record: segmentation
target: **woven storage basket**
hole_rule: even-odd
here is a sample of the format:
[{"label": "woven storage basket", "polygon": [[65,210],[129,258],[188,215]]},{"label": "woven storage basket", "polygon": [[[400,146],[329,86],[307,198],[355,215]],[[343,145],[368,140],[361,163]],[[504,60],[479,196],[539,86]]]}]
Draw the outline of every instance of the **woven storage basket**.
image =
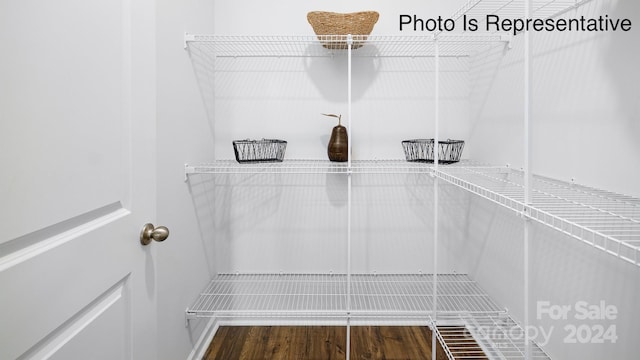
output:
[{"label": "woven storage basket", "polygon": [[286,151],[287,142],[283,140],[274,139],[248,140],[236,140],[232,141],[237,162],[242,163],[275,162],[282,162]]},{"label": "woven storage basket", "polygon": [[375,11],[367,11],[351,13],[340,13],[317,11],[312,11],[307,14],[307,18],[324,47],[330,49],[347,49],[346,35],[354,35],[354,40],[352,44],[352,49],[356,49],[362,47],[367,37],[372,31],[379,17],[379,13]]},{"label": "woven storage basket", "polygon": [[[402,141],[402,145],[405,153],[406,160],[410,162],[425,162],[434,163],[434,139],[413,139]],[[439,145],[438,162],[442,164],[451,164],[459,161],[464,147],[464,141],[460,140],[453,140],[449,139],[445,141],[438,141]]]}]

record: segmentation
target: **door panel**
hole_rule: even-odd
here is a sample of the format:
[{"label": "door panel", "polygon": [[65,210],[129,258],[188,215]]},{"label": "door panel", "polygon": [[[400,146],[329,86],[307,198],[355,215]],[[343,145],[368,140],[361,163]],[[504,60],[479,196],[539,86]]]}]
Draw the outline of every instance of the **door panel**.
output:
[{"label": "door panel", "polygon": [[[45,358],[69,360],[75,358],[76,354],[90,354],[91,360],[104,359],[125,359],[130,351],[129,334],[127,323],[127,310],[131,304],[128,295],[126,279],[123,280],[61,326],[52,332],[49,337],[35,346],[27,353],[22,355],[19,359],[41,359]],[[93,341],[100,338],[99,342]]]},{"label": "door panel", "polygon": [[[117,284],[130,275],[132,269],[113,262],[132,263],[134,259],[121,252],[129,246],[122,243],[129,239],[132,244],[136,241],[135,236],[128,236],[119,228],[129,215],[109,215],[105,223],[96,222],[93,230],[74,235],[74,230],[67,234],[68,238],[33,256],[30,252],[23,256],[24,261],[15,261],[0,272],[0,281],[6,301],[4,308],[0,310],[3,324],[12,325],[0,327],[0,339],[10,341],[6,346],[17,349],[1,359],[12,359],[27,351],[32,352],[39,342],[48,342],[57,337],[58,328],[77,317]],[[0,349],[0,355],[7,350],[4,345]]]},{"label": "door panel", "polygon": [[2,1],[0,8],[0,44],[3,50],[0,71],[0,112],[2,120],[0,138],[3,167],[12,171],[2,171],[2,199],[12,205],[0,207],[0,218],[13,220],[6,222],[1,243],[83,214],[120,200],[126,183],[122,157],[124,122],[122,101],[124,68],[123,3],[110,1],[65,1],[47,2],[30,0],[24,1]]},{"label": "door panel", "polygon": [[138,237],[141,226],[155,217],[155,29],[153,0],[92,1],[66,0],[51,2],[32,0],[0,1],[0,46],[3,56],[0,66],[0,210],[3,228],[0,241],[0,359],[156,359],[154,246],[141,247]]}]

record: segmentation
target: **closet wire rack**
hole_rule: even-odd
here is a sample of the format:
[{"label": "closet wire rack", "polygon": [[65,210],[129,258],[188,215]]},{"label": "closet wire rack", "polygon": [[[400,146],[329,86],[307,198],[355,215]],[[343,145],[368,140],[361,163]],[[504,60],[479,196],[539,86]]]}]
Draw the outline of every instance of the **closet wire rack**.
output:
[{"label": "closet wire rack", "polygon": [[532,185],[532,203],[526,204],[524,200],[524,175],[522,171],[502,166],[491,166],[486,164],[465,160],[449,165],[441,165],[437,172],[433,164],[408,162],[401,160],[379,160],[353,161],[351,168],[345,163],[333,163],[321,160],[286,160],[281,163],[240,165],[233,161],[222,160],[207,164],[185,165],[185,182],[190,175],[201,174],[402,174],[432,175],[511,210],[524,217],[529,218],[563,233],[627,262],[640,266],[640,199],[573,183],[534,175]]},{"label": "closet wire rack", "polygon": [[[464,274],[437,274],[437,314],[432,300],[435,277],[431,274],[351,274],[351,292],[347,291],[347,274],[217,274],[187,313],[187,318],[208,317],[242,319],[270,318],[282,321],[318,320],[341,323],[347,315],[353,321],[373,318],[404,322],[411,320],[429,323],[449,359],[458,359],[473,355],[479,358],[524,359],[525,340],[522,328],[479,287],[477,283]],[[534,342],[532,346],[532,359],[550,359]],[[478,345],[474,350],[468,346],[471,342]]]},{"label": "closet wire rack", "polygon": [[[396,161],[355,163],[350,167],[342,164],[332,165],[324,161],[295,161],[241,168],[222,162],[199,165],[185,165],[185,180],[193,174],[284,173],[323,174],[379,173],[432,175],[569,235],[606,252],[640,266],[640,200],[599,190],[538,176],[534,177],[532,204],[524,204],[523,173],[502,167],[484,166],[470,166],[466,163],[439,169],[423,164],[400,164]],[[221,274],[214,278],[191,309],[187,309],[187,317],[234,316],[308,316],[344,318],[347,300],[355,311],[353,315],[398,316],[430,316],[433,289],[429,287],[429,275],[406,275],[406,280],[381,281],[380,275],[351,275],[351,297],[347,299],[345,274]],[[516,323],[481,290],[466,282],[463,275],[454,275],[459,281],[448,281],[444,275],[438,275],[438,314],[431,321],[436,334],[450,359],[459,358],[465,343],[445,340],[471,334],[489,358],[524,359],[524,336]],[[184,47],[209,57],[331,57],[344,55],[346,51],[325,49],[316,36],[230,36],[185,34]],[[364,47],[351,51],[355,57],[435,57],[466,57],[495,45],[509,45],[511,37],[497,34],[454,35],[439,34],[435,36],[369,36]],[[505,17],[521,17],[524,11],[524,2],[520,0],[470,0],[452,18],[495,14]],[[534,18],[556,17],[591,0],[586,0],[532,0]],[[548,359],[547,355],[534,344],[532,349],[533,359]],[[495,329],[496,337],[483,336],[477,329]],[[344,42],[347,36],[327,36],[326,41]],[[420,276],[419,281],[410,278]]]},{"label": "closet wire rack", "polygon": [[324,35],[320,36],[310,35],[227,35],[195,34],[185,33],[184,40],[184,47],[190,51],[194,51],[211,58],[222,57],[240,58],[245,57],[304,57],[302,58],[344,56],[348,50],[326,49],[322,43],[344,43],[349,37],[355,42],[364,43],[362,47],[351,51],[353,57],[377,57],[412,58],[435,57],[437,52],[439,57],[466,57],[474,54],[492,45],[508,45],[511,39],[510,35],[494,34],[441,34],[437,36],[429,35]]},{"label": "closet wire rack", "polygon": [[464,167],[440,168],[436,176],[462,188],[552,228],[623,260],[640,266],[640,199],[593,188],[540,176],[533,176],[532,191],[532,201],[527,205],[524,200],[524,172],[512,169],[498,172],[491,169]]},{"label": "closet wire rack", "polygon": [[[431,327],[447,356],[450,360],[470,358],[477,359],[499,359],[516,360],[525,359],[525,332],[506,312],[500,314],[465,314],[443,315],[431,320]],[[531,342],[531,359],[550,359],[549,355],[534,342]]]},{"label": "closet wire rack", "polygon": [[[352,317],[413,317],[424,318],[434,312],[433,297],[434,276],[430,274],[351,274],[351,288],[349,292],[347,274],[235,274],[223,273],[216,275],[186,314],[192,317],[265,317],[289,315],[320,317],[345,315],[348,310]],[[503,311],[477,283],[464,274],[437,274],[437,313],[498,313]]]},{"label": "closet wire rack", "polygon": [[[231,160],[220,160],[209,163],[195,164],[185,164],[185,182],[190,175],[203,174],[346,174],[350,173],[363,174],[432,174],[434,165],[430,163],[416,163],[403,160],[353,160],[350,168],[347,163],[332,162],[325,160],[310,160],[288,159],[280,163],[239,164]],[[504,166],[492,166],[487,164],[463,159],[456,163],[446,165],[449,167],[466,166],[476,167],[480,166],[489,169],[491,168],[504,171]]]}]

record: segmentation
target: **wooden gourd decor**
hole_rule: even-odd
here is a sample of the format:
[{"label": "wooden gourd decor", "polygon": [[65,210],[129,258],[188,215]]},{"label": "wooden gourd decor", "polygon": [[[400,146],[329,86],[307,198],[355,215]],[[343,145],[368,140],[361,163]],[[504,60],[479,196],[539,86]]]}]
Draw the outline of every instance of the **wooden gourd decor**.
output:
[{"label": "wooden gourd decor", "polygon": [[330,139],[328,145],[328,156],[330,161],[337,162],[344,162],[348,161],[348,136],[346,127],[341,125],[341,115],[329,114],[321,114],[326,116],[338,118],[338,125],[333,128]]}]

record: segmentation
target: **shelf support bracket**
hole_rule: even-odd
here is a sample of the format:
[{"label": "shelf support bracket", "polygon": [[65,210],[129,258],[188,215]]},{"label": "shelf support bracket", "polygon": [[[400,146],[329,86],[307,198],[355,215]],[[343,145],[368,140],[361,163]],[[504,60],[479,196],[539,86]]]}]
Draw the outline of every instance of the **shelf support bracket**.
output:
[{"label": "shelf support bracket", "polygon": [[193,166],[189,166],[191,165],[185,163],[185,169],[184,182],[188,182],[189,177],[187,176],[190,174],[191,174],[195,173],[195,169]]},{"label": "shelf support bracket", "polygon": [[505,48],[510,51],[513,47],[512,40],[513,36],[511,35],[501,35],[501,42],[502,40],[505,44]]},{"label": "shelf support bracket", "polygon": [[532,207],[529,205],[525,204],[521,213],[520,214],[523,219],[529,221],[533,219],[532,214]]},{"label": "shelf support bracket", "polygon": [[185,32],[184,35],[183,44],[183,48],[186,50],[188,47],[188,43],[194,41],[195,41],[195,36],[196,35]]},{"label": "shelf support bracket", "polygon": [[188,328],[190,320],[194,319],[197,317],[195,313],[189,310],[189,308],[188,307],[185,311],[185,328]]}]

